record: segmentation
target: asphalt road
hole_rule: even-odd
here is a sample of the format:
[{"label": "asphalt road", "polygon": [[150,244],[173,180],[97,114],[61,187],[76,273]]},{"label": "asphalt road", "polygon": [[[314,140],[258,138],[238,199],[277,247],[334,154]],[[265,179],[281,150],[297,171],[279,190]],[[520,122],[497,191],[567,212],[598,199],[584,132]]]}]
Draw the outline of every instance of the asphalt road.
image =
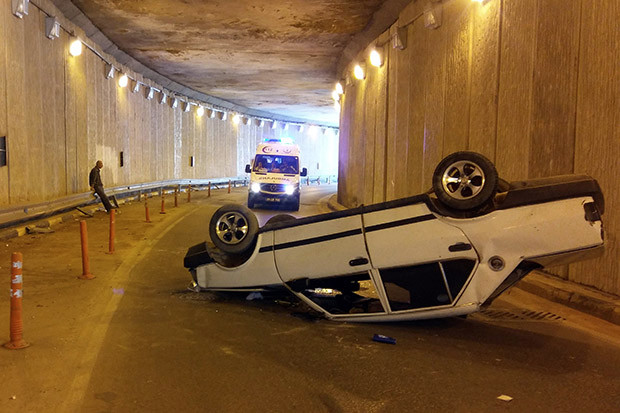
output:
[{"label": "asphalt road", "polygon": [[[0,380],[11,382],[10,374],[21,374],[22,378],[0,390],[0,411],[152,412],[253,411],[364,412],[420,411],[425,412],[618,412],[620,407],[620,333],[617,327],[513,289],[485,312],[465,318],[386,324],[352,324],[313,319],[291,300],[246,301],[245,295],[197,293],[186,290],[191,278],[181,262],[188,247],[206,239],[208,218],[218,206],[233,201],[243,202],[247,193],[242,188],[233,193],[195,201],[197,205],[172,211],[150,230],[135,229],[129,221],[141,213],[141,205],[124,206],[119,220],[127,222],[128,236],[117,243],[122,255],[95,258],[95,266],[110,268],[107,278],[76,282],[74,276],[60,279],[39,275],[29,310],[33,316],[29,338],[35,341],[31,348],[19,352],[0,351]],[[315,204],[335,190],[335,186],[305,187],[299,216],[325,212]],[[39,242],[51,247],[51,238],[38,237],[16,241],[10,247],[36,248]],[[374,333],[395,337],[396,345],[372,342]],[[262,225],[274,212],[257,210]],[[80,306],[66,298],[68,290],[83,301]],[[98,241],[93,256],[106,249],[105,242]],[[44,271],[45,264],[33,265],[29,272]],[[60,253],[49,251],[48,265]],[[61,322],[62,309],[71,317]],[[513,398],[509,402],[497,398],[503,395]]]}]

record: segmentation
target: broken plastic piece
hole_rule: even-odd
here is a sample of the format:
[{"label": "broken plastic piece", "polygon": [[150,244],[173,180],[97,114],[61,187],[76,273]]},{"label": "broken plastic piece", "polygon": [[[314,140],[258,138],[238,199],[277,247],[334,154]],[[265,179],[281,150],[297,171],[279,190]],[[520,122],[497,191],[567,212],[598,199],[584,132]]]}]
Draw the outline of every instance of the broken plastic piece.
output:
[{"label": "broken plastic piece", "polygon": [[389,344],[396,344],[396,339],[394,338],[379,334],[374,334],[373,337],[373,341],[386,343]]},{"label": "broken plastic piece", "polygon": [[513,398],[507,395],[501,395],[496,398],[503,401],[509,402],[513,400]]},{"label": "broken plastic piece", "polygon": [[259,292],[250,292],[246,298],[247,301],[258,300],[262,300],[263,298],[262,294]]}]

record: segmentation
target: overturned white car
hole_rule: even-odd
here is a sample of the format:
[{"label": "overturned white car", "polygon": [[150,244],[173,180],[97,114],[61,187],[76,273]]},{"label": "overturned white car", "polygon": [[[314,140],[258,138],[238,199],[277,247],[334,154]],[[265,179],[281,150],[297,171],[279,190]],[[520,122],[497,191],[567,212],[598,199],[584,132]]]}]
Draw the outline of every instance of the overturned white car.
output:
[{"label": "overturned white car", "polygon": [[457,152],[447,157],[437,166],[433,178],[433,190],[417,196],[320,215],[297,219],[289,215],[276,215],[261,228],[252,212],[240,205],[226,205],[217,210],[210,222],[210,241],[190,247],[184,262],[198,288],[213,291],[257,291],[285,289],[328,318],[349,321],[387,321],[432,318],[464,315],[477,311],[534,269],[585,259],[602,252],[604,242],[601,216],[604,211],[604,199],[597,182],[588,176],[571,175],[508,183],[499,179],[492,163],[481,155],[471,152]]}]

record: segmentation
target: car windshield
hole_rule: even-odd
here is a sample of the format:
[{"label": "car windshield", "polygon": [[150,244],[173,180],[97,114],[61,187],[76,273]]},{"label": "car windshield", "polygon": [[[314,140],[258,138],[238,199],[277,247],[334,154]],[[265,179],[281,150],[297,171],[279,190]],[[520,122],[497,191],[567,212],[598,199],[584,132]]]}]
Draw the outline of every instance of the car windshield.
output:
[{"label": "car windshield", "polygon": [[256,155],[254,163],[253,172],[270,173],[268,172],[277,173],[294,174],[298,173],[299,165],[298,157],[294,156],[264,155]]}]

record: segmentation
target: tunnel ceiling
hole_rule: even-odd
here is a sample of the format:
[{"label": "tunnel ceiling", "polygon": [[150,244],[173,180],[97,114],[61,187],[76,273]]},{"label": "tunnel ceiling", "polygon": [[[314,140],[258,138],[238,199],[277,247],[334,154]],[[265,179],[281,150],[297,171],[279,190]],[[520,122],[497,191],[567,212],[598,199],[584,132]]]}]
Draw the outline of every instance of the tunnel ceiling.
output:
[{"label": "tunnel ceiling", "polygon": [[336,77],[336,65],[341,54],[354,35],[362,31],[385,0],[244,0],[222,1],[184,0],[73,0],[74,4],[112,41],[121,49],[146,66],[175,81],[196,90],[249,108],[326,124],[338,124],[338,115],[334,109],[331,94]]}]

